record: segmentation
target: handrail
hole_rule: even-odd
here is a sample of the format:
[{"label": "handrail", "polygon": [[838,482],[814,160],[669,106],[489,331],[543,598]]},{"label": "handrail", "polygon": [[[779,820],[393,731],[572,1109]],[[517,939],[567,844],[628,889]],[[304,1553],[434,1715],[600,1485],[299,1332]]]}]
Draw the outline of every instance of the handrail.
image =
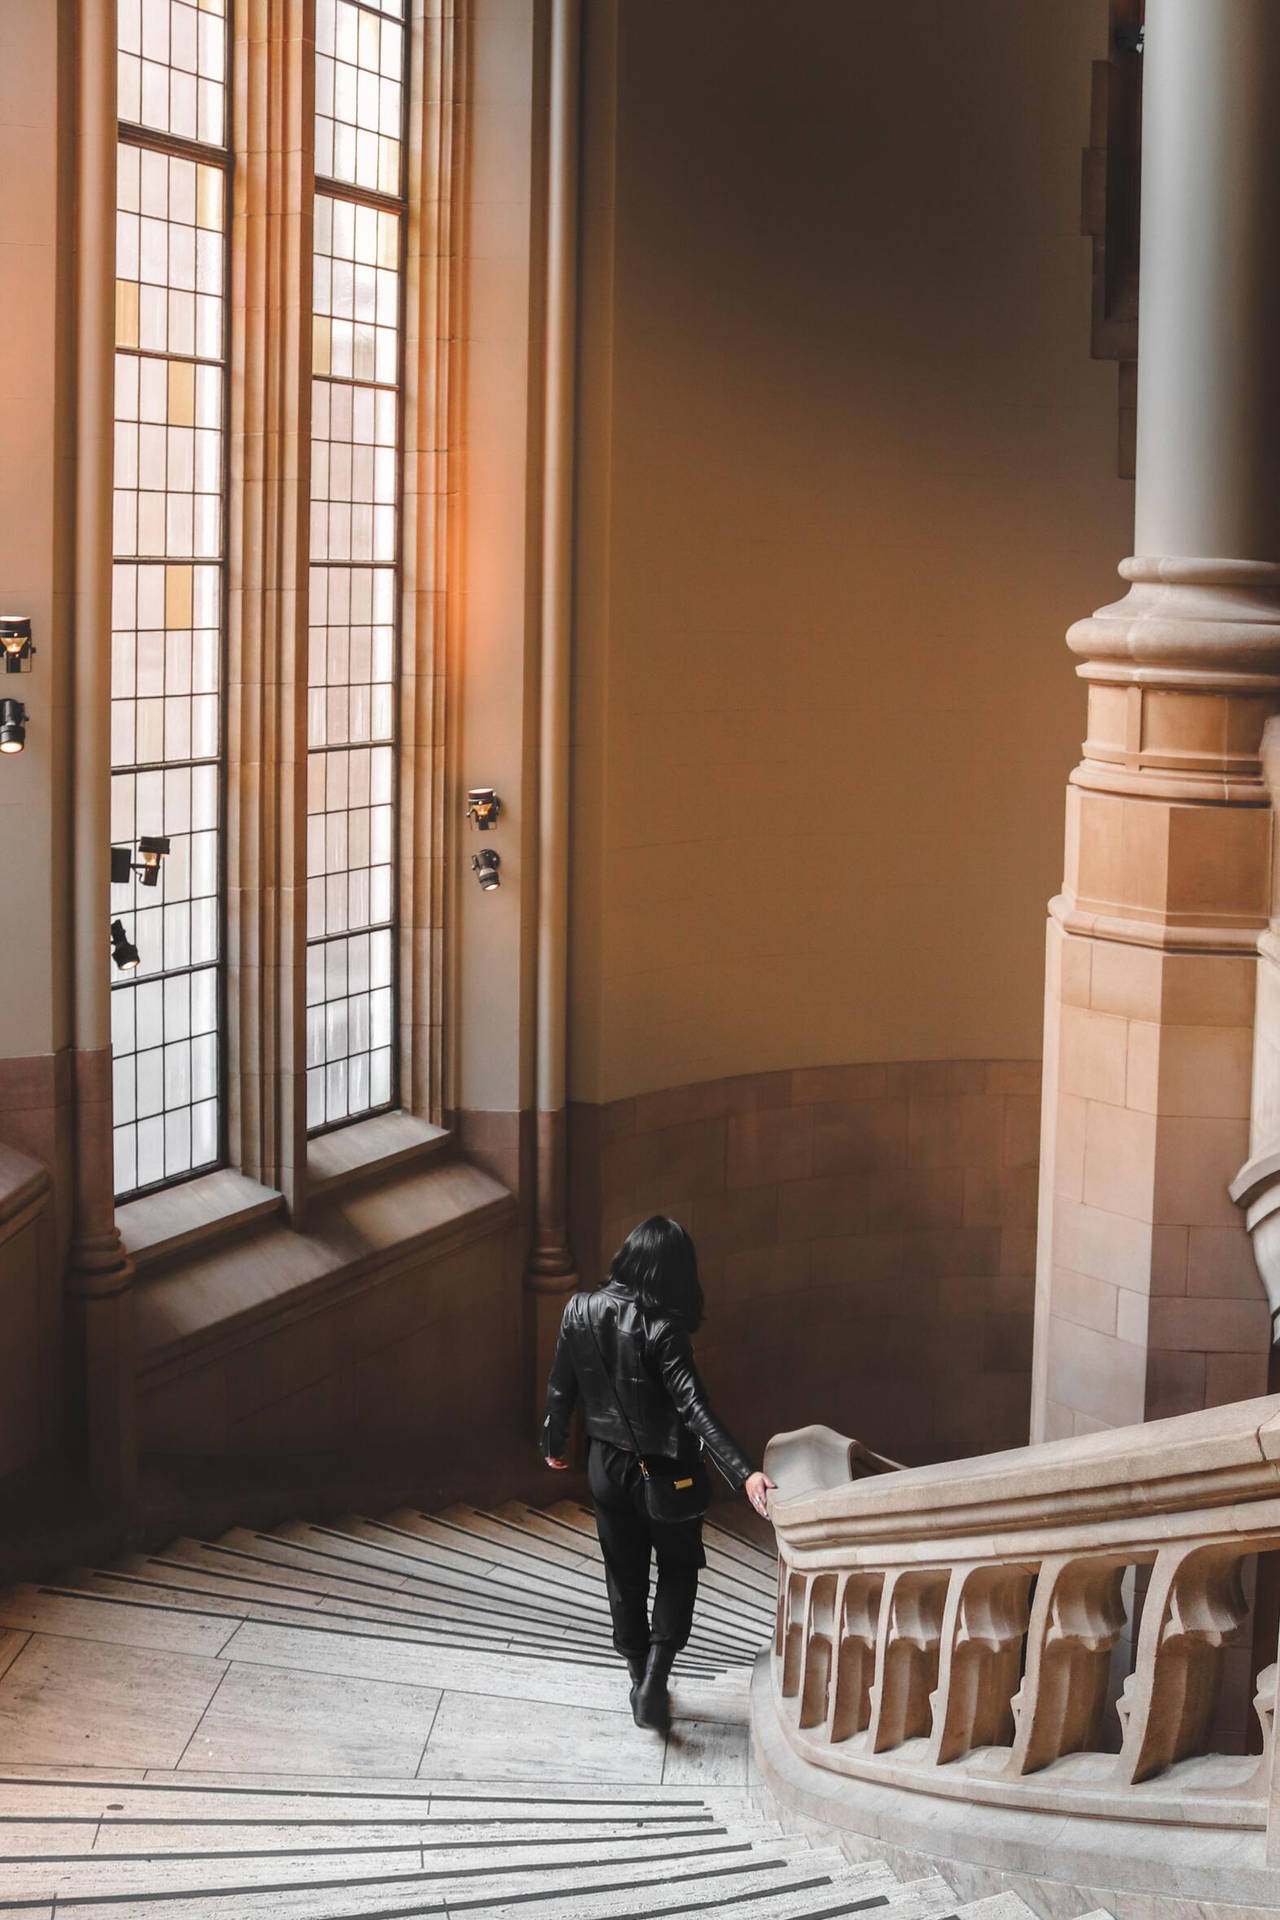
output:
[{"label": "handrail", "polygon": [[[974,1459],[901,1470],[824,1427],[776,1437],[766,1453],[766,1469],[780,1485],[770,1511],[779,1546],[778,1607],[769,1699],[787,1748],[810,1766],[862,1782],[1016,1809],[1249,1830],[1269,1829],[1277,1671],[1275,1645],[1252,1655],[1254,1556],[1280,1550],[1280,1395],[1162,1421]],[[1243,1752],[1250,1701],[1263,1751]],[[1268,1830],[1266,1861],[1280,1865],[1280,1837]]]}]

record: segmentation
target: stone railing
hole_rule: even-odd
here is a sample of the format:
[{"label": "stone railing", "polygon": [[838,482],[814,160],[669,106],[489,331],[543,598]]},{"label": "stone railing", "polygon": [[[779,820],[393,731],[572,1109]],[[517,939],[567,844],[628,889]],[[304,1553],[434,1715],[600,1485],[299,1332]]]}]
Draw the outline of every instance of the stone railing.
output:
[{"label": "stone railing", "polygon": [[1006,1886],[1020,1876],[1087,1887],[1116,1912],[1118,1889],[1274,1906],[1280,1882],[1280,1810],[1273,1814],[1273,1723],[1277,1682],[1274,1584],[1257,1557],[1280,1550],[1280,1396],[1130,1429],[902,1472],[825,1428],[778,1436],[765,1459],[780,1488],[771,1509],[780,1551],[777,1626],[771,1661],[757,1674],[752,1729],[763,1773],[782,1798],[912,1855],[970,1862]]}]

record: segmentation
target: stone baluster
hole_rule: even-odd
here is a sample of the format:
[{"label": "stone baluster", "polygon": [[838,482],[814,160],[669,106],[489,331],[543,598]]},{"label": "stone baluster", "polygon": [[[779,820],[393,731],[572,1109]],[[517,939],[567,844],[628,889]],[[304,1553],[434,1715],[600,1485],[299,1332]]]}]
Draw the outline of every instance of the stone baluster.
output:
[{"label": "stone baluster", "polygon": [[806,1612],[798,1724],[802,1729],[825,1725],[828,1717],[829,1695],[834,1656],[837,1578],[836,1574],[822,1574],[810,1581]]},{"label": "stone baluster", "polygon": [[1203,1752],[1216,1697],[1224,1648],[1236,1641],[1247,1617],[1248,1605],[1242,1581],[1241,1545],[1190,1546],[1182,1543],[1162,1549],[1157,1555],[1143,1609],[1135,1667],[1117,1704],[1125,1736],[1116,1769],[1125,1783],[1137,1783],[1158,1774],[1178,1760]]},{"label": "stone baluster", "polygon": [[802,1670],[806,1580],[802,1574],[792,1571],[784,1571],[783,1576],[785,1583],[780,1602],[778,1653],[781,1661],[781,1692],[785,1698],[798,1694]]},{"label": "stone baluster", "polygon": [[1266,1858],[1268,1866],[1280,1866],[1280,1781],[1276,1777],[1278,1753],[1275,1738],[1275,1725],[1278,1686],[1280,1682],[1280,1665],[1273,1661],[1257,1676],[1253,1707],[1260,1725],[1262,1748],[1256,1768],[1243,1790],[1247,1797],[1261,1799],[1266,1815]]},{"label": "stone baluster", "polygon": [[931,1723],[930,1699],[937,1682],[941,1631],[949,1579],[947,1569],[898,1570],[886,1577],[877,1630],[876,1665],[872,1687],[868,1746],[873,1753],[884,1752],[913,1738],[929,1734]]},{"label": "stone baluster", "polygon": [[870,1698],[884,1575],[856,1573],[846,1576],[837,1606],[838,1646],[827,1733],[829,1741],[842,1741],[866,1730],[870,1719]]},{"label": "stone baluster", "polygon": [[1023,1637],[1027,1629],[1032,1570],[1024,1566],[958,1566],[952,1572],[942,1624],[938,1684],[932,1699],[933,1717],[928,1760],[936,1765],[959,1759],[976,1747],[1006,1744],[1013,1738],[1012,1698],[1018,1683]]},{"label": "stone baluster", "polygon": [[1016,1776],[1034,1772],[1064,1755],[1097,1747],[1105,1708],[1112,1653],[1126,1626],[1123,1586],[1125,1562],[1056,1556],[1041,1564],[1030,1618],[1024,1683],[1012,1702],[1015,1734],[1008,1772]]}]

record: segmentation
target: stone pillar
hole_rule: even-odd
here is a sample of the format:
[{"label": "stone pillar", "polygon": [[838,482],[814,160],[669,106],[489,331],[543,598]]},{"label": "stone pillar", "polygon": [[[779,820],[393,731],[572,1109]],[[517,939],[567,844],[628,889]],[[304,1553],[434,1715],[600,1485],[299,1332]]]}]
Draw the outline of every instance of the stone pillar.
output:
[{"label": "stone pillar", "polygon": [[1049,917],[1033,1438],[1046,1438],[1177,1413],[1267,1390],[1269,1312],[1229,1186],[1247,1155],[1257,944],[1269,914],[1271,810],[1260,761],[1263,725],[1280,707],[1280,87],[1280,9],[1269,0],[1147,0],[1145,53],[1135,556],[1119,568],[1129,592],[1068,634],[1088,688],[1088,739],[1068,791],[1066,877]]},{"label": "stone pillar", "polygon": [[567,1055],[573,523],[576,438],[577,245],[579,218],[581,0],[555,0],[550,17],[547,189],[546,334],[542,491],[543,497],[539,749],[538,918],[536,1027],[537,1101],[535,1210],[533,1239],[525,1282],[532,1299],[535,1400],[539,1400],[553,1354],[566,1298],[579,1284],[568,1238],[567,1171]]},{"label": "stone pillar", "polygon": [[76,441],[72,895],[74,1051],[72,1065],[75,1161],[72,1229],[65,1277],[74,1434],[95,1488],[106,1497],[126,1501],[133,1495],[136,1467],[132,1270],[115,1224],[112,1145],[110,990],[108,965],[110,814],[110,648],[111,642],[115,171],[115,6],[82,0],[78,12],[76,296]]}]

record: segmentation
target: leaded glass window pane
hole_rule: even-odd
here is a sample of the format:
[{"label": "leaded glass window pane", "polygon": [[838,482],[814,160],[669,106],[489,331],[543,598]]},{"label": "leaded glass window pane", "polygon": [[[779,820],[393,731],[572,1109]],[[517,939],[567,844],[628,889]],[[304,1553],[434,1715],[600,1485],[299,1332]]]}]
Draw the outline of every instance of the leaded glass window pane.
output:
[{"label": "leaded glass window pane", "polygon": [[308,1125],[315,1130],[385,1106],[395,1098],[394,1000],[396,675],[397,671],[401,213],[320,193],[315,210],[309,682],[308,687]]},{"label": "leaded glass window pane", "polygon": [[118,147],[112,679],[112,843],[134,854],[143,836],[169,838],[156,886],[144,885],[139,873],[111,889],[111,911],[140,955],[136,973],[112,972],[116,1190],[122,1198],[218,1164],[221,1134],[220,1024],[222,667],[224,608],[228,163],[225,151],[228,10],[222,0],[119,0],[119,109],[122,122],[179,138],[164,147],[132,132]]}]

